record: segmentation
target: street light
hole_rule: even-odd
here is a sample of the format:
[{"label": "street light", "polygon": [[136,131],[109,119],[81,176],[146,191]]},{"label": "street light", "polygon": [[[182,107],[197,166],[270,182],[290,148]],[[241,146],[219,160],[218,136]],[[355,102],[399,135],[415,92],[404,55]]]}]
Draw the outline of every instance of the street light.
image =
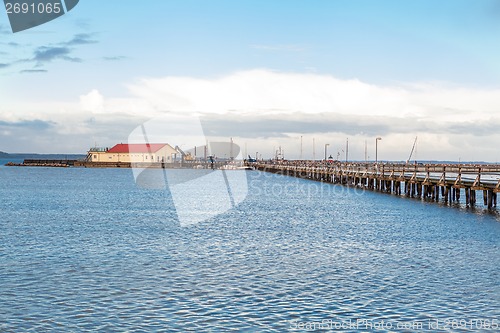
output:
[{"label": "street light", "polygon": [[302,160],[303,156],[303,137],[301,134],[300,139],[300,160]]},{"label": "street light", "polygon": [[315,151],[315,138],[313,138],[313,161],[315,161],[315,156],[316,158]]},{"label": "street light", "polygon": [[349,146],[349,142],[347,137],[346,144],[346,163],[348,162],[348,158]]},{"label": "street light", "polygon": [[378,141],[383,139],[381,137],[377,137],[376,140],[376,156],[375,154],[376,163],[378,163]]},{"label": "street light", "polygon": [[330,144],[325,144],[325,152],[324,159],[326,162],[327,158],[327,148],[329,145]]}]

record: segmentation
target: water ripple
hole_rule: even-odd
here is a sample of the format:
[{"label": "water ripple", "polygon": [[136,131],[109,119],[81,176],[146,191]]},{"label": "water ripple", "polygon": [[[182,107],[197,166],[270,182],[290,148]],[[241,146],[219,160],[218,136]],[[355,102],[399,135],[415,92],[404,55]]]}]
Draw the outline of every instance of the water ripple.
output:
[{"label": "water ripple", "polygon": [[[137,189],[131,181],[130,170],[110,170],[3,168],[0,183],[0,331],[39,332],[43,331],[170,332],[203,331],[281,332],[292,330],[294,321],[320,323],[324,320],[343,321],[362,319],[372,322],[419,322],[428,324],[431,320],[460,319],[500,319],[499,260],[500,225],[494,216],[479,214],[371,193],[358,194],[350,190],[331,190],[332,185],[313,183],[322,189],[317,196],[304,197],[298,189],[311,186],[311,182],[279,176],[262,176],[258,173],[249,173],[250,195],[239,207],[207,222],[181,229],[177,222],[170,198],[164,193]],[[42,185],[32,179],[44,179]],[[279,190],[277,195],[265,189]]]}]

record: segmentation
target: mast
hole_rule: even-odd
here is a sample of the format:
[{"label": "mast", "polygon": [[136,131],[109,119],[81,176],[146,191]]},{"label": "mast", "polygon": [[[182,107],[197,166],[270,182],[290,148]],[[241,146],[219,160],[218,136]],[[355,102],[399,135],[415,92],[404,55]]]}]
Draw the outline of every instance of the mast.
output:
[{"label": "mast", "polygon": [[416,136],[411,150],[409,158],[408,157],[407,163],[411,162],[410,161],[416,146],[417,140],[417,136]]}]

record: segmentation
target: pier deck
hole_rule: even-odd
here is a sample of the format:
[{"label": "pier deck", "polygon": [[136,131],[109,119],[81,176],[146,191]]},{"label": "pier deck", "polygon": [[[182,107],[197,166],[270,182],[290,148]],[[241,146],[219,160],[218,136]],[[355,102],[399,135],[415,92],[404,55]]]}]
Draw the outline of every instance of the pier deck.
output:
[{"label": "pier deck", "polygon": [[277,161],[279,162],[259,162],[250,164],[258,170],[298,177],[348,186],[355,186],[377,191],[427,199],[439,201],[441,196],[445,202],[459,201],[463,193],[465,197],[466,206],[474,206],[476,202],[476,191],[483,191],[483,197],[484,205],[491,209],[497,205],[497,194],[500,190],[500,165],[445,164],[364,163],[331,162]]}]

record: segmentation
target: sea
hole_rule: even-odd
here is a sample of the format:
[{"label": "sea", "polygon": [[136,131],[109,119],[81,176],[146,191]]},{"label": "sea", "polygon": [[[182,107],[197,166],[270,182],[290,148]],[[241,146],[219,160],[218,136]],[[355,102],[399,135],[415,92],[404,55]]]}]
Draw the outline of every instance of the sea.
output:
[{"label": "sea", "polygon": [[[132,169],[45,168],[0,166],[0,332],[500,332],[500,218],[497,211],[434,203],[256,171],[227,170],[242,175],[246,195],[218,213],[196,223],[183,224],[178,215],[178,199],[196,202],[198,196],[210,196],[212,184],[202,184],[204,191],[172,194],[168,185],[162,188],[146,188],[137,184]],[[197,177],[194,170],[178,170],[173,173],[181,178]]]}]

